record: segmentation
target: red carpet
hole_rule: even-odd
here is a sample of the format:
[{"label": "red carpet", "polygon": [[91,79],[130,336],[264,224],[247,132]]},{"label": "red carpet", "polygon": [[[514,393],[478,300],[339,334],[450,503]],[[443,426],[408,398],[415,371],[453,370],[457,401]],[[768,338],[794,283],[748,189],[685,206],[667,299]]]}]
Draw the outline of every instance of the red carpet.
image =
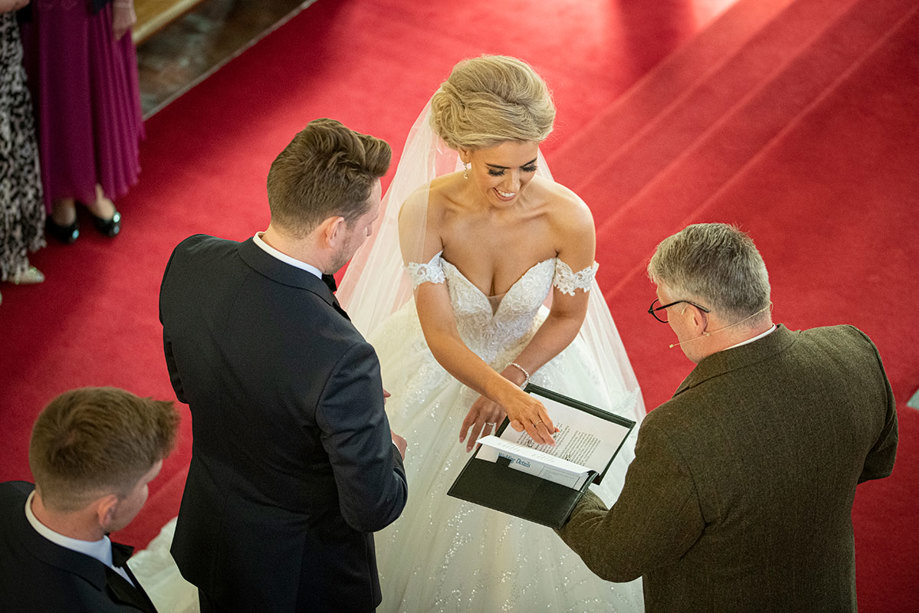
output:
[{"label": "red carpet", "polygon": [[[719,220],[738,223],[753,235],[771,269],[776,318],[794,328],[843,323],[857,324],[878,343],[900,407],[901,444],[893,477],[859,487],[854,513],[860,610],[866,611],[919,611],[919,513],[916,509],[919,445],[916,412],[904,404],[919,383],[918,334],[912,315],[919,291],[912,268],[918,260],[916,212],[919,208],[919,17],[915,0],[742,0],[695,36],[731,0],[636,2],[579,1],[430,4],[399,0],[321,0],[148,121],[141,184],[118,205],[126,217],[123,235],[110,243],[96,236],[86,219],[84,234],[72,248],[53,245],[33,258],[49,279],[39,287],[3,286],[0,421],[0,480],[29,477],[26,456],[31,420],[49,399],[64,389],[85,385],[118,385],[145,395],[173,398],[163,363],[156,303],[160,275],[173,245],[196,231],[240,240],[268,224],[264,179],[271,159],[308,120],[327,115],[391,141],[397,153],[417,112],[457,59],[483,53],[506,53],[526,58],[545,75],[556,96],[560,120],[544,150],[557,179],[578,191],[594,210],[598,231],[600,278],[650,408],[665,400],[692,366],[677,349],[667,351],[671,333],[644,313],[654,296],[642,270],[657,241],[690,222]],[[181,443],[152,487],[150,500],[139,519],[117,537],[142,547],[177,510],[190,450],[189,420],[185,419]]]}]

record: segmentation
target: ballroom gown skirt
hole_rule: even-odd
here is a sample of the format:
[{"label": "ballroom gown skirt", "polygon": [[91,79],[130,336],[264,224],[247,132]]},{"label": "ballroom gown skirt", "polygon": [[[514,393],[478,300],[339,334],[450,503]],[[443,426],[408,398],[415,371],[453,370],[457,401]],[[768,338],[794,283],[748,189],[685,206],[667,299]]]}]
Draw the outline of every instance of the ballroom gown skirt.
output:
[{"label": "ballroom gown skirt", "polygon": [[[408,447],[404,461],[410,496],[401,518],[374,536],[383,597],[379,613],[463,613],[470,611],[528,613],[533,611],[631,613],[644,610],[641,579],[626,583],[611,583],[596,577],[550,528],[450,497],[447,492],[470,456],[458,439],[461,423],[478,394],[451,376],[436,362],[424,339],[414,305],[411,300],[370,336],[380,359],[384,386],[392,395],[385,404],[392,429],[407,439]],[[628,416],[637,401],[626,394],[614,394],[580,338],[532,375],[532,382]],[[619,496],[629,463],[634,456],[634,436],[629,437],[600,485],[591,487],[609,505]],[[504,362],[520,350],[514,346],[499,361]]]},{"label": "ballroom gown skirt", "polygon": [[136,52],[129,32],[116,42],[112,29],[112,4],[93,16],[84,0],[32,0],[32,20],[22,26],[24,59],[35,106],[45,204],[49,209],[54,199],[74,198],[82,202],[94,202],[96,184],[101,185],[106,195],[113,199],[123,196],[137,181],[140,169],[138,156],[140,140],[144,134],[140,104]]}]

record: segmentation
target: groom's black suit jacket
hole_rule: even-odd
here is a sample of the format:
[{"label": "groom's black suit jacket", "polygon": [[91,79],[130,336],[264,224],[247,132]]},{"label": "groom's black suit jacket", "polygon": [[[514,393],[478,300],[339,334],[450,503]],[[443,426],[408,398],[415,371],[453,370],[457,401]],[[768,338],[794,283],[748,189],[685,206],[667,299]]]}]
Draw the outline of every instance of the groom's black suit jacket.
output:
[{"label": "groom's black suit jacket", "polygon": [[112,542],[113,563],[122,565],[136,586],[132,586],[117,573],[93,557],[65,548],[46,539],[31,526],[25,514],[25,503],[34,487],[30,482],[14,481],[0,484],[0,610],[22,612],[124,613],[133,612],[155,613],[154,606],[126,564],[133,548]]},{"label": "groom's black suit jacket", "polygon": [[173,252],[161,286],[160,309],[167,365],[178,399],[190,405],[194,440],[191,462],[171,551],[183,575],[222,609],[244,611],[372,610],[381,600],[372,533],[397,519],[405,504],[407,489],[401,458],[392,441],[384,409],[379,364],[373,349],[354,328],[325,284],[313,274],[275,259],[250,240],[239,243],[196,234],[182,242]]}]

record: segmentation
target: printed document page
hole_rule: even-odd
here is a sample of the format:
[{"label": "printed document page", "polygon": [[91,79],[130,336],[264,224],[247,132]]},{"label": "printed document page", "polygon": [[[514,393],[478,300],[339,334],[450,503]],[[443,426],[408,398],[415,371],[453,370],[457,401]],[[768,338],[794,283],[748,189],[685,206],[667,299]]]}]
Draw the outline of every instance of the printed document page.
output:
[{"label": "printed document page", "polygon": [[525,431],[518,432],[507,426],[500,436],[491,435],[478,440],[482,445],[477,454],[477,458],[493,462],[500,456],[511,460],[511,467],[578,490],[588,475],[589,469],[602,474],[629,432],[630,428],[614,421],[610,421],[540,394],[534,394],[544,405],[551,419],[559,430],[554,436],[555,445],[537,444]]},{"label": "printed document page", "polygon": [[615,422],[604,419],[549,398],[539,395],[535,395],[544,405],[554,424],[560,429],[554,436],[556,445],[537,444],[525,431],[518,432],[507,426],[501,436],[503,440],[534,449],[602,473],[631,429]]}]

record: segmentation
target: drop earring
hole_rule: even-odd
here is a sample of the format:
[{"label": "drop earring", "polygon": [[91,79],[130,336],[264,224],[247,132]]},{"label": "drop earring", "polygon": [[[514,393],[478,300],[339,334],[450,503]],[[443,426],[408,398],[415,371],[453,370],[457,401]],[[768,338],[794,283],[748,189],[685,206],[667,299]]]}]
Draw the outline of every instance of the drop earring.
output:
[{"label": "drop earring", "polygon": [[468,173],[470,165],[466,162],[464,162],[463,165],[464,169],[463,173],[464,179],[468,180]]}]

